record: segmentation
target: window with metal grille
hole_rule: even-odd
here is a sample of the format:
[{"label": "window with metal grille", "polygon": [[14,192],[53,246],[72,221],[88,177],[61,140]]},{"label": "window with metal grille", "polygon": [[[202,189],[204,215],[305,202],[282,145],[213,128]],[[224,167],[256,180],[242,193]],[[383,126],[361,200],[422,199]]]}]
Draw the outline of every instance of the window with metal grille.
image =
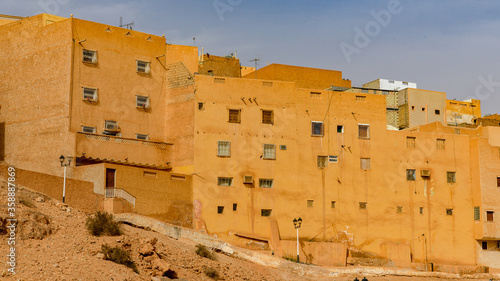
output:
[{"label": "window with metal grille", "polygon": [[218,141],[217,144],[217,156],[228,157],[230,157],[230,142],[228,141]]},{"label": "window with metal grille", "polygon": [[322,168],[326,168],[327,166],[328,161],[328,157],[326,156],[317,156],[317,167],[321,169]]},{"label": "window with metal grille", "polygon": [[397,206],[397,208],[396,209],[398,214],[404,213],[403,212],[403,206]]},{"label": "window with metal grille", "polygon": [[494,211],[486,211],[486,220],[490,222],[494,221]]},{"label": "window with metal grille", "polygon": [[150,72],[150,62],[139,60],[136,61],[137,71],[138,73],[149,74]]},{"label": "window with metal grille", "polygon": [[146,109],[150,108],[150,98],[147,96],[143,96],[137,95],[136,98],[136,107],[139,108]]},{"label": "window with metal grille", "polygon": [[363,170],[370,170],[370,158],[360,158],[360,168]]},{"label": "window with metal grille", "polygon": [[97,62],[97,51],[90,50],[84,49],[83,50],[83,55],[82,59],[84,63],[96,64]]},{"label": "window with metal grille", "polygon": [[265,124],[274,124],[274,115],[272,110],[262,110],[262,123]]},{"label": "window with metal grille", "polygon": [[366,96],[356,96],[356,101],[366,101]]},{"label": "window with metal grille", "polygon": [[365,202],[359,202],[359,209],[365,210],[366,208],[367,210],[367,203]]},{"label": "window with metal grille", "polygon": [[241,123],[241,110],[237,109],[229,109],[229,123]]},{"label": "window with metal grille", "polygon": [[218,214],[222,214],[224,210],[224,206],[218,206],[217,208],[217,212]]},{"label": "window with metal grille", "polygon": [[264,144],[263,147],[263,159],[276,159],[276,145],[272,144]]},{"label": "window with metal grille", "polygon": [[416,137],[408,137],[407,136],[406,141],[407,148],[415,148],[416,146]]},{"label": "window with metal grille", "polygon": [[96,127],[86,126],[82,126],[82,132],[87,133],[91,133],[95,134],[96,132]]},{"label": "window with metal grille", "polygon": [[414,169],[407,169],[406,172],[406,177],[407,181],[415,181],[416,179],[416,170]]},{"label": "window with metal grille", "polygon": [[97,90],[98,89],[94,88],[83,87],[83,100],[90,101],[97,101],[98,96],[97,94]]},{"label": "window with metal grille", "polygon": [[312,136],[323,136],[324,132],[324,126],[323,122],[319,121],[311,121],[311,132]]},{"label": "window with metal grille", "polygon": [[448,170],[447,175],[447,183],[455,183],[456,181],[456,172],[449,172]]},{"label": "window with metal grille", "polygon": [[328,162],[331,163],[338,163],[338,157],[333,155],[329,155],[328,158]]},{"label": "window with metal grille", "polygon": [[369,125],[365,124],[358,124],[358,138],[363,139],[368,139],[370,138],[369,129]]},{"label": "window with metal grille", "polygon": [[312,208],[314,203],[314,200],[307,200],[307,206],[308,208]]},{"label": "window with metal grille", "polygon": [[261,209],[261,216],[266,217],[267,217],[271,216],[272,210],[273,209]]},{"label": "window with metal grille", "polygon": [[437,150],[445,150],[445,139],[437,139],[436,142],[436,146]]},{"label": "window with metal grille", "polygon": [[335,208],[336,206],[336,201],[331,201],[331,208]]},{"label": "window with metal grille", "polygon": [[140,140],[149,140],[149,135],[147,134],[140,134],[136,133],[136,138]]},{"label": "window with metal grille", "polygon": [[453,215],[453,209],[449,208],[450,209],[446,209],[446,215],[451,215],[449,216]]},{"label": "window with metal grille", "polygon": [[475,221],[479,221],[480,219],[480,208],[481,207],[478,206],[474,207],[474,219]]},{"label": "window with metal grille", "polygon": [[232,184],[232,182],[233,178],[231,177],[219,177],[218,180],[218,185],[221,186],[231,186]]},{"label": "window with metal grille", "polygon": [[259,187],[266,188],[273,188],[274,180],[272,179],[259,179]]}]

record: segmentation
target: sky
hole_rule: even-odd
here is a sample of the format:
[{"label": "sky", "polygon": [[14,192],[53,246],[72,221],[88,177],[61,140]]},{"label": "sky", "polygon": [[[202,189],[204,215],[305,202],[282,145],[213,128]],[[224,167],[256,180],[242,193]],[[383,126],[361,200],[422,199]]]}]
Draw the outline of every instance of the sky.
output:
[{"label": "sky", "polygon": [[414,82],[422,89],[446,92],[448,99],[463,100],[473,98],[481,100],[482,114],[500,113],[500,0],[277,0],[145,0],[139,1],[97,0],[1,0],[0,14],[31,16],[44,12],[68,18],[72,14],[77,18],[118,26],[123,16],[123,23],[134,22],[133,30],[159,35],[165,34],[168,43],[203,47],[206,53],[223,56],[236,52],[242,65],[254,66],[253,59],[259,58],[259,68],[271,63],[276,63],[343,71],[343,77],[352,81],[352,86],[358,86],[379,78]]}]

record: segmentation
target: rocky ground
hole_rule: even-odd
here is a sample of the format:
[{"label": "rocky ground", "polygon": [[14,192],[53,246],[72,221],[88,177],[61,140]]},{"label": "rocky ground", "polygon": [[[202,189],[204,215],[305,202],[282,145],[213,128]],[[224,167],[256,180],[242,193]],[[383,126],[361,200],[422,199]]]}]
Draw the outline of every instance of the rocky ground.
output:
[{"label": "rocky ground", "polygon": [[[9,218],[6,181],[0,181],[0,241],[0,253],[4,261],[0,262],[0,279],[11,280],[155,280],[154,276],[163,275],[172,278],[192,280],[311,280],[288,272],[262,266],[214,252],[214,260],[196,254],[196,246],[192,241],[172,239],[154,232],[122,224],[123,235],[111,237],[107,236],[96,237],[89,234],[85,225],[87,215],[44,195],[18,187],[16,194],[17,198],[15,216],[18,220],[17,225],[15,251],[16,259],[15,276],[8,271],[10,267],[7,263],[10,251],[8,243],[9,231],[7,218]],[[129,252],[137,267],[137,273],[130,268],[105,259],[100,248],[105,244],[122,248]],[[434,280],[430,278],[390,277],[367,277],[371,281],[413,281]],[[346,276],[320,280],[353,280],[357,277],[361,281],[364,276]]]}]

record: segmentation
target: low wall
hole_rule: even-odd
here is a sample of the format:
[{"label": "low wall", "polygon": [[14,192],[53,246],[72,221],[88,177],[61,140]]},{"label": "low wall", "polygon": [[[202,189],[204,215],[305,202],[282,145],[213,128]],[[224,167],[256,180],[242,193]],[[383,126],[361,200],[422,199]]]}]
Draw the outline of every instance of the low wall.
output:
[{"label": "low wall", "polygon": [[[93,192],[94,187],[93,183],[79,180],[70,179],[66,178],[66,188],[65,203],[74,208],[80,209],[81,210],[88,214],[103,210],[103,196]],[[16,184],[19,186],[24,186],[31,189],[45,194],[57,200],[62,201],[63,193],[63,177],[56,176],[20,169],[14,167],[16,172]],[[0,177],[8,178],[8,166],[0,165]]]},{"label": "low wall", "polygon": [[[305,263],[326,266],[346,266],[347,258],[347,247],[345,243],[322,242],[311,242],[299,241],[300,247],[299,246],[300,261]],[[283,252],[283,256],[296,259],[296,241],[292,240],[281,240],[280,242],[281,248]]]}]

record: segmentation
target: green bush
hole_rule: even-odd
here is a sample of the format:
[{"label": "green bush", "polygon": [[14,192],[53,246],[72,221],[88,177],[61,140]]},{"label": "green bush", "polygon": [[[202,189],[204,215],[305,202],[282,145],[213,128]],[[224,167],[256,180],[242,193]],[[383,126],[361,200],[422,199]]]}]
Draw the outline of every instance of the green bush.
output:
[{"label": "green bush", "polygon": [[112,236],[117,236],[121,234],[121,230],[119,224],[114,220],[112,215],[108,213],[98,211],[95,215],[87,218],[86,225],[87,228],[90,233],[95,236],[107,235]]},{"label": "green bush", "polygon": [[206,271],[204,271],[207,276],[211,278],[216,280],[217,279],[219,278],[219,274],[217,270],[211,267],[208,268],[204,270]]},{"label": "green bush", "polygon": [[114,262],[120,264],[122,264],[132,269],[133,269],[134,272],[139,273],[135,264],[132,260],[129,254],[125,249],[118,247],[111,247],[106,244],[105,244],[101,246],[101,251],[104,255],[104,259],[113,261]]},{"label": "green bush", "polygon": [[196,246],[196,254],[202,257],[204,257],[212,260],[216,260],[216,256],[214,255],[212,251],[211,251],[206,247],[203,245],[199,244],[197,245]]}]

